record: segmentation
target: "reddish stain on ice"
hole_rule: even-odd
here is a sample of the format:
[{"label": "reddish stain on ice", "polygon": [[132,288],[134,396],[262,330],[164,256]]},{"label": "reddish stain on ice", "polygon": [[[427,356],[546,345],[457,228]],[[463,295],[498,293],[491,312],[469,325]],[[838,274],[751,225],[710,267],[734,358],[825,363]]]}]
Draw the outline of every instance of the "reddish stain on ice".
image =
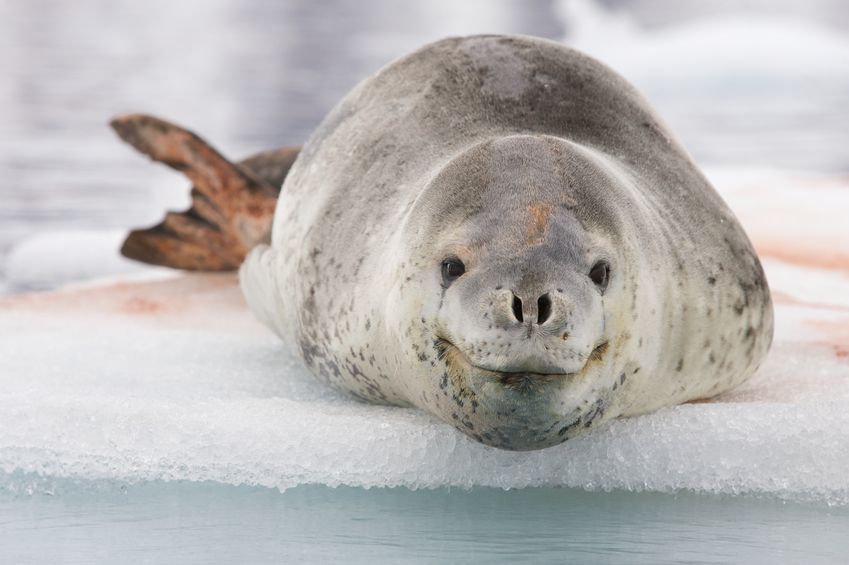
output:
[{"label": "reddish stain on ice", "polygon": [[220,313],[234,310],[245,311],[246,306],[239,290],[237,278],[231,274],[184,274],[169,280],[139,282],[133,281],[112,283],[100,286],[73,288],[45,293],[30,293],[0,298],[0,310],[8,309],[73,313],[82,308],[87,312],[98,311],[137,316],[142,315],[183,315],[190,311]]},{"label": "reddish stain on ice", "polygon": [[773,288],[770,289],[771,296],[773,303],[778,304],[792,304],[796,305],[799,304],[799,300],[792,296],[783,292],[777,290]]},{"label": "reddish stain on ice", "polygon": [[765,177],[752,182],[729,179],[729,183],[721,187],[721,191],[747,232],[759,255],[803,266],[849,271],[849,225],[844,220],[849,191],[848,179],[844,177],[814,178]]},{"label": "reddish stain on ice", "polygon": [[141,297],[131,297],[124,302],[119,309],[127,313],[134,314],[155,314],[166,310],[166,306],[163,303]]},{"label": "reddish stain on ice", "polygon": [[787,293],[771,288],[770,291],[773,303],[778,305],[799,306],[807,308],[840,312],[849,312],[849,307],[839,305],[829,304],[825,302],[820,303],[803,300],[795,297]]},{"label": "reddish stain on ice", "polygon": [[771,239],[760,239],[753,236],[753,242],[757,252],[761,256],[770,257],[794,264],[829,269],[849,271],[849,254],[840,249],[825,249],[816,246],[816,242],[810,246]]},{"label": "reddish stain on ice", "polygon": [[829,346],[833,350],[836,357],[843,359],[849,359],[849,318],[845,318],[834,320],[808,320],[807,324],[827,335],[827,338],[819,343]]}]

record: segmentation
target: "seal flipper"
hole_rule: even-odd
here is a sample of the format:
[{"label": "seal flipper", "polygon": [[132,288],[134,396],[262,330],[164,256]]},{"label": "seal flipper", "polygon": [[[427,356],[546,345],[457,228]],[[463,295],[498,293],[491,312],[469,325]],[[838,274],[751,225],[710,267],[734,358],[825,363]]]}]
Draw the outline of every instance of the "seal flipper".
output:
[{"label": "seal flipper", "polygon": [[224,271],[237,269],[251,248],[268,240],[280,186],[298,154],[299,148],[285,148],[257,154],[236,164],[229,161],[196,134],[163,120],[142,113],[115,117],[110,124],[120,137],[139,151],[185,174],[192,182],[192,207],[183,213],[169,212],[161,223],[148,229],[131,231],[120,251],[126,257],[143,262],[188,270]]},{"label": "seal flipper", "polygon": [[280,336],[285,342],[294,343],[291,333],[294,326],[284,321],[293,319],[287,311],[292,308],[292,304],[283,298],[291,295],[279,287],[278,267],[279,253],[269,245],[260,244],[252,249],[246,257],[239,270],[239,279],[243,295],[250,309],[258,320]]}]

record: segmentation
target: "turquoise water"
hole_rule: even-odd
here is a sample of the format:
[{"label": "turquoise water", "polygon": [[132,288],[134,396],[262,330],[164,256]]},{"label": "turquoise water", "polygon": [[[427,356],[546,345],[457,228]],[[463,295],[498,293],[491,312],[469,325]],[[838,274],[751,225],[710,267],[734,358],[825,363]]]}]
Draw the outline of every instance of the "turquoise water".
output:
[{"label": "turquoise water", "polygon": [[849,549],[849,509],[787,504],[764,499],[615,492],[588,492],[570,489],[527,489],[508,491],[494,489],[452,490],[365,489],[301,486],[282,493],[276,490],[201,483],[152,483],[127,487],[82,485],[64,481],[54,486],[53,494],[0,494],[0,555],[3,563],[249,563],[322,562],[371,563],[376,562],[435,563],[702,563],[706,564],[845,563]]}]

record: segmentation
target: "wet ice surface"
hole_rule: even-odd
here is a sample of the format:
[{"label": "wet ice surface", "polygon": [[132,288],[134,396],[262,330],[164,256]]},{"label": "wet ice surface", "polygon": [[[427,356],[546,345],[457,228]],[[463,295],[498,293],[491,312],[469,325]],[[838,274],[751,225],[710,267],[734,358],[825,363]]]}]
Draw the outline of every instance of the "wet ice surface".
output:
[{"label": "wet ice surface", "polygon": [[[801,240],[790,257],[770,253],[771,224],[753,222],[750,231],[763,258],[777,304],[775,347],[751,382],[712,401],[673,407],[646,416],[620,420],[561,446],[531,453],[513,453],[484,447],[418,410],[368,405],[349,399],[312,379],[297,359],[248,315],[232,275],[157,275],[154,280],[115,282],[42,294],[11,296],[0,303],[0,376],[0,469],[7,489],[39,488],[35,477],[75,478],[123,483],[164,480],[210,481],[287,489],[298,485],[403,486],[412,488],[564,486],[603,490],[753,494],[786,500],[849,505],[849,358],[849,273],[828,263],[847,251],[848,228]],[[807,195],[796,206],[797,223],[786,217],[780,224],[782,235],[805,229],[805,214],[825,205],[836,211],[849,186],[842,182],[726,174],[721,190],[742,219],[780,217],[758,197],[756,188],[768,179],[774,190]],[[50,269],[35,253],[34,262]]]}]

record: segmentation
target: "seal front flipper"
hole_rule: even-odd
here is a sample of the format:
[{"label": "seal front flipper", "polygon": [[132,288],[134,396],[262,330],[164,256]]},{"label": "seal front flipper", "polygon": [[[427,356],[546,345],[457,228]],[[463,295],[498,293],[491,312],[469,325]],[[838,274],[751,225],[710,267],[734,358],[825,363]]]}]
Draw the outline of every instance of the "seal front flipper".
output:
[{"label": "seal front flipper", "polygon": [[287,342],[294,343],[290,334],[293,326],[284,321],[290,320],[292,304],[285,299],[289,294],[279,287],[279,281],[277,275],[281,256],[272,246],[261,244],[255,247],[250,251],[239,269],[239,279],[243,295],[251,311],[264,325],[276,333]]},{"label": "seal front flipper", "polygon": [[197,135],[185,129],[155,117],[141,114],[131,114],[114,118],[110,124],[121,138],[142,153],[183,173],[192,181],[192,207],[183,213],[169,212],[161,223],[151,228],[131,231],[120,250],[125,257],[148,263],[188,270],[224,271],[237,269],[250,249],[268,240],[277,199],[282,182],[298,154],[299,148],[284,148],[257,154],[238,163],[232,163]]}]

